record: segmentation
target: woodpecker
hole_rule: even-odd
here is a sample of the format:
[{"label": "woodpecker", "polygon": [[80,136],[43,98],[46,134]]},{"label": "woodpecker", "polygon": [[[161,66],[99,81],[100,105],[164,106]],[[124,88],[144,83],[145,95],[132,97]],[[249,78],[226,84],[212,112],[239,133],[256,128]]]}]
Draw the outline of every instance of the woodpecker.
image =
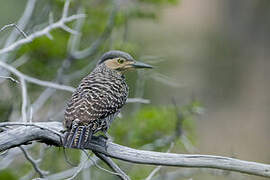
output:
[{"label": "woodpecker", "polygon": [[152,68],[152,66],[135,60],[130,54],[116,50],[112,50],[102,55],[95,68],[89,75],[82,79],[78,87],[77,87],[67,105],[64,117],[64,126],[66,130],[64,141],[64,147],[71,148],[77,148],[82,149],[90,142],[93,135],[100,131],[106,133],[112,122],[116,117],[126,102],[128,95],[129,88],[125,80],[124,73],[131,69],[148,68]]}]

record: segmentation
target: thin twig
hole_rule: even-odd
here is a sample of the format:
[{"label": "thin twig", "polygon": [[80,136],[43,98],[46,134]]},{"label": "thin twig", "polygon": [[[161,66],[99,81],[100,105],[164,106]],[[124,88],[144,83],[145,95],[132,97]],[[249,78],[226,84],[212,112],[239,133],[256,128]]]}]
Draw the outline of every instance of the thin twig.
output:
[{"label": "thin twig", "polygon": [[[25,28],[31,19],[32,15],[33,14],[36,2],[36,0],[28,0],[24,11],[21,17],[18,22],[19,23],[16,23],[19,28],[20,26],[20,29],[23,33]],[[19,33],[16,32],[18,31],[14,29],[9,36],[6,41],[4,47],[5,48],[7,47],[14,42],[17,38],[19,34]],[[4,57],[0,57],[3,58],[5,62],[6,60],[5,55]]]},{"label": "thin twig", "polygon": [[149,104],[150,102],[150,100],[149,99],[137,98],[128,98],[127,101],[127,103],[136,103]]},{"label": "thin twig", "polygon": [[53,83],[49,81],[45,81],[31,77],[22,73],[15,68],[11,66],[4,62],[1,62],[0,60],[0,66],[7,70],[11,72],[20,78],[22,78],[26,81],[28,81],[35,84],[42,86],[53,88],[66,91],[72,92],[76,89],[70,86],[60,85],[59,84]]},{"label": "thin twig", "polygon": [[76,51],[72,54],[72,57],[76,59],[82,59],[88,57],[89,57],[95,54],[99,48],[110,36],[112,32],[115,22],[115,18],[118,11],[118,7],[114,0],[113,2],[113,9],[111,13],[106,27],[105,28],[104,32],[101,35],[95,42],[91,44],[91,46],[86,48],[82,50]]},{"label": "thin twig", "polygon": [[27,92],[27,88],[26,83],[24,79],[25,78],[20,78],[21,83],[22,97],[22,105],[21,110],[22,118],[22,122],[27,122],[27,99],[28,97]]},{"label": "thin twig", "polygon": [[112,161],[112,159],[103,154],[96,152],[94,152],[96,156],[100,158],[102,160],[115,172],[116,172],[115,176],[116,174],[120,179],[125,180],[130,180],[129,176],[123,171],[121,169],[117,164]]},{"label": "thin twig", "polygon": [[[28,0],[26,4],[26,6],[24,11],[21,17],[18,22],[19,23],[16,23],[19,28],[20,26],[20,30],[22,30],[23,31],[31,19],[32,15],[33,14],[36,2],[36,0]],[[5,42],[4,47],[5,48],[7,48],[10,44],[14,43],[20,34],[18,33],[17,29],[13,29],[13,30],[10,34]],[[6,62],[10,56],[9,54],[5,54],[1,55],[1,61]],[[9,72],[2,70],[2,68],[0,68],[0,74],[3,76],[9,76]],[[1,80],[0,84],[2,82]],[[17,67],[16,65],[15,67]]]},{"label": "thin twig", "polygon": [[83,169],[86,164],[87,160],[87,158],[83,158],[85,159],[82,159],[79,165],[78,164],[78,168],[77,166],[76,169],[75,173],[72,173],[74,174],[70,177],[66,179],[69,180],[73,180]]},{"label": "thin twig", "polygon": [[[47,179],[60,180],[65,179],[72,176],[77,170],[78,167],[74,167],[72,168],[71,168],[67,170],[63,171],[47,176]],[[90,160],[91,159],[87,160],[87,161],[83,167],[83,169],[85,169],[89,168],[95,164],[100,160],[98,157],[95,156]]]},{"label": "thin twig", "polygon": [[31,157],[27,151],[28,150],[26,150],[21,146],[19,146],[19,147],[23,153],[25,157],[31,164],[37,173],[38,173],[41,178],[44,178],[48,172],[46,171],[41,170],[39,167],[38,162]]},{"label": "thin twig", "polygon": [[11,80],[12,82],[20,84],[19,83],[19,81],[9,76],[8,77],[4,76],[0,76],[0,78],[7,79]]},{"label": "thin twig", "polygon": [[62,18],[66,18],[68,15],[68,11],[70,3],[71,0],[66,0],[64,6],[62,16]]},{"label": "thin twig", "polygon": [[[145,180],[151,180],[154,176],[161,168],[163,166],[157,166],[149,175]],[[174,143],[172,142],[168,150],[167,151],[168,154],[172,149],[174,147]]]},{"label": "thin twig", "polygon": [[14,27],[22,34],[24,38],[27,38],[27,36],[25,32],[21,29],[14,23],[6,25],[0,29],[0,32],[5,30],[6,29],[10,27]]},{"label": "thin twig", "polygon": [[11,51],[24,44],[31,42],[35,39],[44,35],[48,35],[47,34],[54,29],[61,28],[65,30],[67,30],[65,23],[67,23],[80,18],[84,18],[85,16],[85,14],[77,14],[70,16],[66,17],[70,1],[68,0],[65,3],[63,11],[63,15],[60,20],[52,24],[50,24],[46,27],[45,28],[30,35],[23,39],[17,41],[12,44],[9,45],[9,46],[2,49],[0,49],[0,54],[3,54]]},{"label": "thin twig", "polygon": [[26,54],[25,54],[21,56],[17,59],[11,63],[12,66],[16,68],[20,67],[21,66],[26,63],[29,59],[29,56]]}]

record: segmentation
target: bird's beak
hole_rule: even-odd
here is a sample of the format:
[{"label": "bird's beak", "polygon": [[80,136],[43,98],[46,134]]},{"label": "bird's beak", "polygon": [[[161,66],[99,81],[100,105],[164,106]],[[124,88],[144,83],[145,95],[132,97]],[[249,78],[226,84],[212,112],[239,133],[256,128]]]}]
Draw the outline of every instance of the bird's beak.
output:
[{"label": "bird's beak", "polygon": [[138,61],[134,61],[134,63],[130,65],[134,68],[154,68],[152,66]]}]

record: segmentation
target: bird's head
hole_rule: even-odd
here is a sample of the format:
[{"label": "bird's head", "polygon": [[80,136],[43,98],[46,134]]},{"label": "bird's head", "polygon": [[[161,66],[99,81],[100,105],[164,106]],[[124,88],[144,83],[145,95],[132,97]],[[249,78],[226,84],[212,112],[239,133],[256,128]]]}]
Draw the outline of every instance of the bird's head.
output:
[{"label": "bird's head", "polygon": [[103,63],[105,64],[107,68],[114,70],[115,70],[120,73],[123,73],[127,71],[132,69],[147,68],[151,68],[153,67],[149,65],[135,60],[134,59],[130,54],[120,51],[116,50],[112,50],[103,54],[103,55],[99,61],[98,61],[97,65],[99,65]]}]

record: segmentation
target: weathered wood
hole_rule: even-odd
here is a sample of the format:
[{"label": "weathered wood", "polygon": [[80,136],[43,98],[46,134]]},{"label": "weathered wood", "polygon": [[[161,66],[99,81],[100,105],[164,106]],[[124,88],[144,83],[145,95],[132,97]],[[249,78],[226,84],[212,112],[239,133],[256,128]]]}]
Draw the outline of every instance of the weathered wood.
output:
[{"label": "weathered wood", "polygon": [[[106,155],[107,156],[125,161],[142,164],[160,165],[167,166],[185,167],[200,168],[210,168],[226,170],[244,173],[254,175],[266,177],[270,177],[270,165],[266,164],[240,160],[233,158],[218,156],[207,155],[193,154],[185,154],[165,153],[149,151],[139,150],[123,146],[112,142],[108,142],[106,149],[96,143],[90,145],[88,148],[92,150]],[[0,134],[0,151],[4,151],[13,147],[18,146],[22,144],[26,144],[32,141],[39,141],[59,146],[61,146],[59,135],[55,132],[60,132],[63,128],[61,122],[46,122],[42,123],[35,123],[34,125],[24,124],[23,123],[17,124],[18,127],[6,130]],[[4,123],[0,123],[0,127],[6,126],[9,124],[11,126],[12,123]]]}]

